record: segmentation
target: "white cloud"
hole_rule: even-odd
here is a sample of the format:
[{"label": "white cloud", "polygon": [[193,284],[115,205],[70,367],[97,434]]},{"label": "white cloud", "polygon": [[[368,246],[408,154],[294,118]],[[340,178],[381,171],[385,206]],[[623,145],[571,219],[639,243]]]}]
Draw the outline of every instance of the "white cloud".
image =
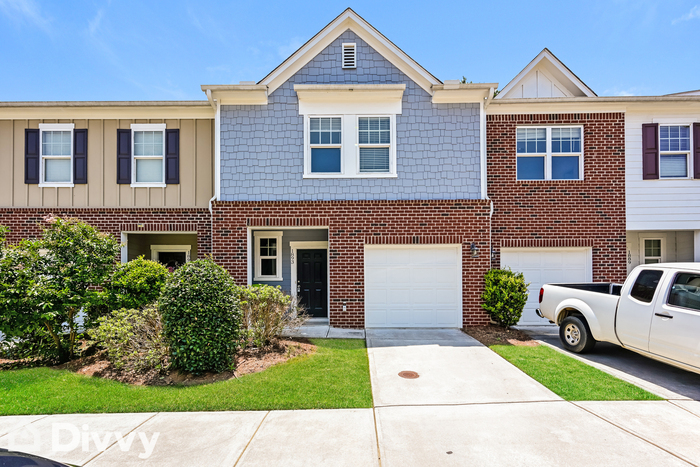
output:
[{"label": "white cloud", "polygon": [[676,24],[680,22],[687,21],[700,18],[700,5],[695,5],[688,13],[680,17],[673,20],[671,24]]},{"label": "white cloud", "polygon": [[100,29],[102,20],[104,16],[105,10],[104,8],[101,8],[92,19],[88,21],[88,30],[91,36],[95,36]]},{"label": "white cloud", "polygon": [[51,20],[43,14],[38,4],[33,0],[0,0],[0,10],[8,17],[17,23],[27,22],[43,30],[47,33],[50,33]]}]

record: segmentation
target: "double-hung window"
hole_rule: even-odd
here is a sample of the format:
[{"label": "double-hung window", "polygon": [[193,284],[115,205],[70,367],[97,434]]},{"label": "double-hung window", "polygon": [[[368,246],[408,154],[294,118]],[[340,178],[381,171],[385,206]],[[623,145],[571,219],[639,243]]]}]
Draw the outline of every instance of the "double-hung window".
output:
[{"label": "double-hung window", "polygon": [[663,262],[664,238],[643,238],[642,252],[643,264],[655,264]]},{"label": "double-hung window", "polygon": [[691,145],[690,140],[690,127],[681,125],[660,125],[659,130],[659,178],[684,178],[688,177],[688,171]]},{"label": "double-hung window", "polygon": [[40,185],[45,186],[73,186],[73,136],[74,124],[39,124],[40,136]]},{"label": "double-hung window", "polygon": [[575,127],[522,127],[516,129],[516,171],[518,180],[582,180],[583,164],[582,126]]},{"label": "double-hung window", "polygon": [[341,117],[311,117],[309,120],[309,139],[311,151],[311,172],[316,173],[340,173],[342,169],[342,124]]},{"label": "double-hung window", "polygon": [[358,124],[359,167],[359,173],[390,173],[391,132],[391,121],[390,117],[358,117]]},{"label": "double-hung window", "polygon": [[265,281],[280,281],[283,279],[282,274],[282,231],[254,231],[255,245],[255,261],[254,280]]},{"label": "double-hung window", "polygon": [[131,124],[132,136],[132,185],[139,186],[164,186],[165,182],[164,157],[165,155],[165,124]]}]

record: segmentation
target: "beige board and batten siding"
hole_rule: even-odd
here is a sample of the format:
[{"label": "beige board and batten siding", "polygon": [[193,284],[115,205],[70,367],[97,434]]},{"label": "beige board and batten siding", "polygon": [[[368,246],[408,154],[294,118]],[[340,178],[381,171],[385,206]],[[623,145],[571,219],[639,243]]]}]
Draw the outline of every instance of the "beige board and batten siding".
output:
[{"label": "beige board and batten siding", "polygon": [[628,231],[671,230],[700,230],[700,180],[692,179],[692,156],[688,167],[689,178],[680,179],[642,180],[642,125],[646,123],[673,124],[690,125],[692,135],[692,124],[700,121],[700,102],[664,103],[653,103],[653,105],[642,103],[628,105],[626,117],[626,218]]},{"label": "beige board and batten siding", "polygon": [[[10,109],[2,109],[0,116],[0,160],[3,168],[0,172],[0,207],[206,207],[214,192],[214,118],[173,118],[161,119],[147,118],[13,119],[5,118]],[[41,187],[24,183],[25,128],[37,129],[40,123],[73,123],[76,129],[88,128],[88,183],[71,187]],[[132,123],[165,123],[169,129],[180,129],[180,183],[161,187],[132,187],[126,184],[117,185],[117,129],[129,129]],[[86,108],[66,108],[63,114],[70,116],[74,113],[82,115],[90,113]],[[47,114],[56,114],[57,108],[50,108]],[[138,108],[134,114],[143,115],[143,108]],[[32,108],[33,113],[41,113],[41,108]],[[167,109],[167,114],[178,114],[172,109]],[[123,114],[129,110],[120,109]],[[157,108],[150,113],[158,113]]]}]

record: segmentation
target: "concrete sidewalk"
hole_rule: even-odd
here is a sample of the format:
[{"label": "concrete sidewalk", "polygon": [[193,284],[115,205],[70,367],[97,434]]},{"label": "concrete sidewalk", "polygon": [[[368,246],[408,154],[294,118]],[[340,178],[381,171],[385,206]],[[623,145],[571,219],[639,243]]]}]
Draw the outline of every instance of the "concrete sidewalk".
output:
[{"label": "concrete sidewalk", "polygon": [[[476,341],[457,330],[384,330],[366,332],[375,409],[189,413],[105,414],[0,417],[0,447],[9,447],[78,465],[97,466],[137,465],[156,466],[340,465],[367,466],[459,465],[522,466],[651,466],[700,465],[700,445],[696,439],[700,429],[700,401],[589,402],[565,402]],[[420,377],[406,380],[397,374],[402,371],[416,371]],[[58,452],[55,447],[71,448]]]}]

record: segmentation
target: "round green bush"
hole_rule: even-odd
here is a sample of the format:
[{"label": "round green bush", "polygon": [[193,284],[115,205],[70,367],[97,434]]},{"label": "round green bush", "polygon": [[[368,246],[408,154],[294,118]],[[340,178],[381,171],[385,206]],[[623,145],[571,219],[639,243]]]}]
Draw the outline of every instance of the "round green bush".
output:
[{"label": "round green bush", "polygon": [[483,302],[482,306],[495,322],[504,327],[508,327],[516,324],[520,319],[528,297],[528,293],[527,288],[530,284],[526,284],[522,273],[516,273],[508,269],[491,269],[485,275],[485,287],[482,297]]},{"label": "round green bush", "polygon": [[119,263],[111,277],[110,281],[105,287],[108,305],[111,310],[128,309],[138,309],[155,303],[158,299],[169,273],[166,267],[160,263],[146,259],[142,256],[126,263]]},{"label": "round green bush", "polygon": [[162,314],[164,333],[170,344],[172,363],[174,367],[190,372],[214,371],[218,372],[233,368],[235,353],[241,325],[241,316],[236,285],[228,273],[210,259],[202,259],[186,263],[175,271],[167,280],[159,300],[159,307]]}]

